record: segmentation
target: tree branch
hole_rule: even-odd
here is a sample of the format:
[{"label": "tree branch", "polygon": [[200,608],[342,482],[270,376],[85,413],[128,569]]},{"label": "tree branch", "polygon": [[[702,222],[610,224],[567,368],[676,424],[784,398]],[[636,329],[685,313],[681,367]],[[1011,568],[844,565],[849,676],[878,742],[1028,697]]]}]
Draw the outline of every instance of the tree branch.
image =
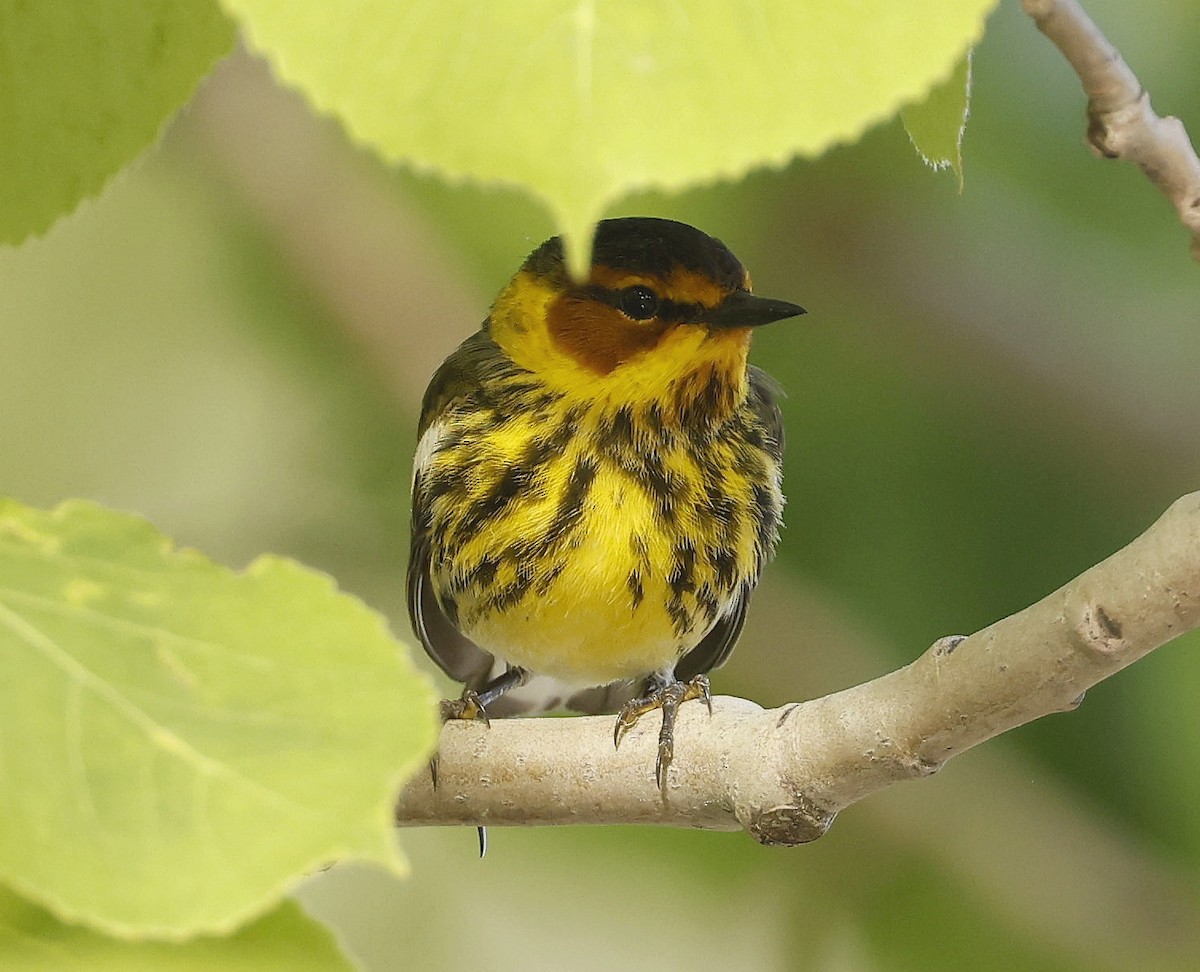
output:
[{"label": "tree branch", "polygon": [[840,810],[891,783],[934,774],[948,759],[996,735],[1044,715],[1077,707],[1085,690],[1169,640],[1200,625],[1200,491],[1181,498],[1138,539],[1043,600],[967,638],[942,638],[912,664],[875,680],[817,700],[766,711],[745,699],[715,698],[712,718],[700,703],[681,707],[666,803],[654,783],[655,719],[648,717],[628,734],[618,752],[612,748],[613,717],[496,720],[492,725],[452,721],[443,728],[437,788],[423,772],[401,794],[395,816],[400,825],[457,824],[500,825],[651,823],[719,830],[745,829],[765,844],[799,844],[822,836]]},{"label": "tree branch", "polygon": [[1192,233],[1192,255],[1200,261],[1200,162],[1181,121],[1174,117],[1161,118],[1152,109],[1149,96],[1120,55],[1075,0],[1022,0],[1023,10],[1032,17],[1039,29],[1059,48],[1079,76],[1088,99],[1088,142],[1099,156],[1117,158],[1135,163],[1173,204],[1182,222]]}]

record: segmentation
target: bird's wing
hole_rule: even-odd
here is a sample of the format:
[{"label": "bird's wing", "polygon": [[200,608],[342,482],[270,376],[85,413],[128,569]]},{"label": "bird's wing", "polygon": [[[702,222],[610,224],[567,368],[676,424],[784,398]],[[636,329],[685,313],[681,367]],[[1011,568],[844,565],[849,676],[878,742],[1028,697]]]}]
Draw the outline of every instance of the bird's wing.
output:
[{"label": "bird's wing", "polygon": [[[695,648],[682,657],[675,669],[676,677],[683,681],[718,668],[727,661],[742,630],[753,586],[749,583],[739,590],[729,607]],[[749,367],[749,392],[747,402],[755,422],[762,433],[763,446],[778,463],[782,462],[784,443],[782,414],[777,403],[781,390],[772,378],[756,367]]]},{"label": "bird's wing", "polygon": [[752,589],[745,585],[738,592],[726,613],[718,617],[713,627],[698,645],[680,659],[675,668],[675,676],[682,681],[687,681],[696,675],[706,673],[723,665],[731,653],[742,630]]},{"label": "bird's wing", "polygon": [[[428,654],[448,676],[476,691],[504,672],[507,667],[459,631],[438,603],[430,576],[432,531],[427,482],[423,482],[424,467],[436,452],[437,441],[451,423],[456,412],[498,407],[488,396],[487,389],[496,385],[495,379],[516,368],[491,339],[485,328],[464,342],[436,372],[424,397],[418,428],[419,441],[414,469],[410,560],[407,575],[408,610],[413,629]],[[567,697],[578,691],[578,686],[566,685],[546,676],[534,675],[528,683],[512,689],[488,705],[488,716],[503,717],[573,707]],[[621,702],[633,697],[633,692],[626,692]]]},{"label": "bird's wing", "polygon": [[436,421],[459,409],[484,407],[488,404],[486,390],[491,379],[506,372],[511,372],[515,367],[491,337],[485,321],[485,326],[469,337],[446,359],[433,376],[423,398],[418,428],[418,439],[422,438],[430,426]]},{"label": "bird's wing", "polygon": [[413,476],[410,555],[407,571],[407,600],[411,624],[427,653],[448,676],[475,689],[485,682],[493,666],[493,656],[479,647],[456,628],[437,601],[430,576],[432,528],[424,466],[433,454],[441,425],[449,421],[456,410],[485,407],[482,377],[487,373],[504,367],[507,360],[484,329],[467,339],[438,369],[425,393],[418,428],[419,442]]},{"label": "bird's wing", "polygon": [[755,366],[748,366],[749,389],[747,403],[766,435],[765,447],[777,463],[782,463],[785,447],[784,427],[782,413],[778,404],[778,399],[786,396],[782,386],[771,376]]}]

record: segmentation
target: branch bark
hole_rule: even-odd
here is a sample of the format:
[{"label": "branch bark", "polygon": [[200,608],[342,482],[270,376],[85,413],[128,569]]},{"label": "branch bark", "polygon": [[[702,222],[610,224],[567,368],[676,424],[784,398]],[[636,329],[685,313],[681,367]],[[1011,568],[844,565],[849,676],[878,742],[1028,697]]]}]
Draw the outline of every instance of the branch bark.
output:
[{"label": "branch bark", "polygon": [[1101,157],[1122,159],[1136,164],[1172,203],[1182,223],[1192,232],[1192,256],[1200,261],[1200,161],[1181,121],[1174,117],[1160,117],[1152,109],[1149,96],[1121,56],[1075,0],[1022,0],[1023,8],[1041,31],[1060,49],[1078,75],[1088,99],[1088,143]]},{"label": "branch bark", "polygon": [[653,773],[657,728],[649,716],[613,751],[613,717],[499,720],[490,725],[452,721],[443,728],[437,787],[422,773],[401,794],[395,814],[399,825],[459,824],[506,825],[648,823],[722,830],[744,829],[763,844],[799,844],[821,837],[841,809],[894,782],[931,775],[952,757],[996,735],[1047,714],[1076,708],[1087,689],[1169,640],[1200,625],[1200,491],[1180,498],[1139,538],[1043,600],[964,639],[942,638],[910,665],[875,680],[820,699],[767,710],[740,698],[716,697],[711,719],[702,704],[681,707],[667,801],[661,798]]}]

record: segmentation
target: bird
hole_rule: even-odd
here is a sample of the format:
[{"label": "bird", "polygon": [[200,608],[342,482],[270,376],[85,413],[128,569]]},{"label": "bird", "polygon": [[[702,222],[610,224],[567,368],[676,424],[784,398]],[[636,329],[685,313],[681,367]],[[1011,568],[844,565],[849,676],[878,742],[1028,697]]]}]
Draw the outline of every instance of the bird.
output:
[{"label": "bird", "polygon": [[747,359],[753,328],[806,313],[801,306],[752,294],[749,272],[721,241],[683,222],[651,217],[623,217],[597,223],[586,280],[571,277],[561,236],[538,245],[498,295],[485,321],[437,369],[422,400],[414,462],[407,592],[412,629],[433,661],[464,688],[461,697],[441,702],[442,721],[531,714],[563,708],[584,713],[615,713],[614,746],[645,714],[662,710],[654,778],[666,802],[677,711],[688,700],[713,706],[707,673],[726,662],[744,625],[748,602],[781,533],[784,434],[776,383]]}]

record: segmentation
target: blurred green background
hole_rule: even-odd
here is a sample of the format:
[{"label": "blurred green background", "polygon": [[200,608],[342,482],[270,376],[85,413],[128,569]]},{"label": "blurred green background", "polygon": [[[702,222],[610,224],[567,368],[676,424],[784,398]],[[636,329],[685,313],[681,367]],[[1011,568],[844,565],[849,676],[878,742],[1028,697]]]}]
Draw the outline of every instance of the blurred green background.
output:
[{"label": "blurred green background", "polygon": [[[1134,168],[1094,160],[1082,147],[1083,97],[1066,64],[1010,1],[994,17],[976,58],[973,118],[966,137],[967,193],[921,166],[897,123],[819,159],[675,198],[639,197],[616,211],[678,217],[723,238],[751,269],[759,292],[803,303],[810,315],[760,332],[754,354],[786,387],[788,528],[739,648],[714,687],[770,706],[832,692],[906,663],[942,634],[972,631],[1039,598],[1134,537],[1176,497],[1200,485],[1200,277],[1172,211]],[[388,171],[272,82],[263,65],[241,54],[222,65],[154,152],[45,238],[0,254],[0,492],[43,506],[76,495],[144,513],[174,537],[236,566],[269,549],[325,569],[408,631],[402,596],[410,465],[418,400],[431,371],[482,319],[492,296],[551,225],[523,196]],[[363,868],[337,867],[308,881],[299,896],[369,968],[774,969],[1194,969],[1200,944],[1200,658],[1190,637],[1092,690],[1077,713],[1049,717],[959,758],[932,780],[895,787],[845,812],[825,838],[799,850],[763,849],[744,836],[627,828],[496,830],[482,864],[469,829],[403,831],[415,871],[403,884]],[[1179,114],[1200,135],[1200,7],[1190,0],[1134,5],[1095,0],[1088,7],[1139,74],[1160,112]]]}]

